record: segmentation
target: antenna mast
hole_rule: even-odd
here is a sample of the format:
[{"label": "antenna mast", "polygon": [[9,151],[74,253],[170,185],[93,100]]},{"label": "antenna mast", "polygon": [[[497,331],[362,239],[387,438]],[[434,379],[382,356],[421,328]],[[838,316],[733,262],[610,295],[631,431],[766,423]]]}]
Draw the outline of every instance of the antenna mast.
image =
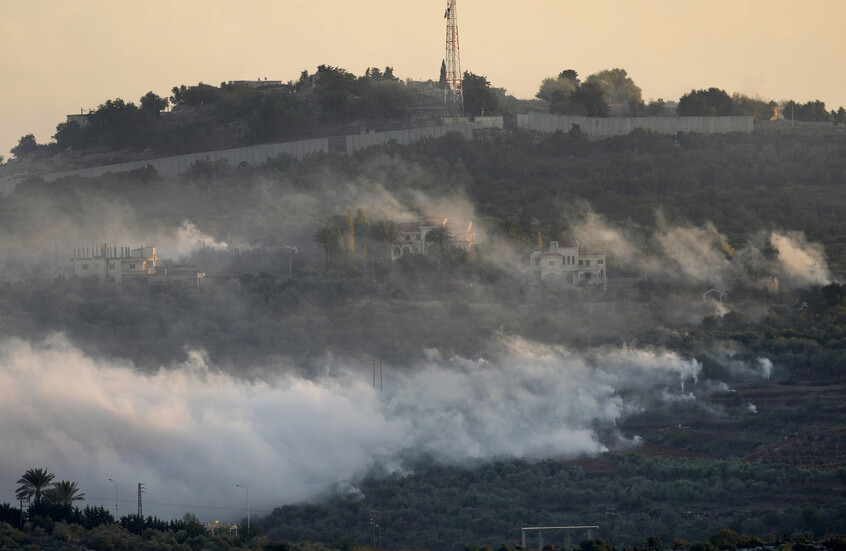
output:
[{"label": "antenna mast", "polygon": [[446,51],[445,55],[446,81],[444,100],[444,117],[460,117],[464,115],[463,100],[462,75],[460,61],[458,29],[456,7],[457,0],[447,0],[447,5],[444,17],[447,21],[446,30]]}]

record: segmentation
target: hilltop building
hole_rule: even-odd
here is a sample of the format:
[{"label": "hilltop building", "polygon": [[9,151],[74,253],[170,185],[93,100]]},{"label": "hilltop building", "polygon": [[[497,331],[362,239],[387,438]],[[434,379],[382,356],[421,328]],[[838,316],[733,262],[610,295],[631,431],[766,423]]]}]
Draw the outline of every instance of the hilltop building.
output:
[{"label": "hilltop building", "polygon": [[451,221],[446,218],[435,216],[428,216],[416,220],[397,223],[400,237],[392,243],[391,252],[391,259],[395,260],[406,254],[427,254],[432,245],[426,239],[429,232],[440,227],[446,228],[450,236],[449,245],[470,252],[475,244],[476,234],[470,221]]},{"label": "hilltop building", "polygon": [[572,285],[582,285],[601,286],[604,291],[607,283],[606,262],[606,255],[581,249],[577,240],[569,240],[564,242],[550,241],[547,252],[536,251],[530,254],[530,267],[531,281],[535,282],[546,281],[558,281]]},{"label": "hilltop building", "polygon": [[116,247],[105,245],[98,247],[75,247],[71,261],[74,275],[80,277],[88,277],[92,276],[116,285],[132,282],[139,282],[143,283],[158,282],[188,281],[198,285],[200,280],[206,276],[197,267],[184,265],[167,267],[158,265],[159,258],[154,244],[133,249],[129,247]]}]

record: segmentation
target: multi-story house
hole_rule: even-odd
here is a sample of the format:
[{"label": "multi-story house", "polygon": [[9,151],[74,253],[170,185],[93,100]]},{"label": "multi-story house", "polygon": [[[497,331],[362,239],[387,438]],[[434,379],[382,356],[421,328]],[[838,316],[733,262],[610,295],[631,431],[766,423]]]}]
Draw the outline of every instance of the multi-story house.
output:
[{"label": "multi-story house", "polygon": [[606,287],[607,276],[606,267],[606,255],[581,249],[577,240],[570,240],[562,242],[551,241],[546,252],[536,251],[530,254],[530,272],[532,281],[537,282],[548,280],[561,282],[573,285],[593,285],[602,286],[603,291]]},{"label": "multi-story house", "polygon": [[427,241],[427,235],[436,228],[443,227],[449,232],[449,246],[458,247],[470,252],[475,243],[476,234],[473,229],[471,221],[453,221],[437,216],[429,216],[417,220],[398,223],[399,238],[391,244],[391,259],[395,260],[406,254],[414,253],[419,254],[427,254],[433,244]]}]

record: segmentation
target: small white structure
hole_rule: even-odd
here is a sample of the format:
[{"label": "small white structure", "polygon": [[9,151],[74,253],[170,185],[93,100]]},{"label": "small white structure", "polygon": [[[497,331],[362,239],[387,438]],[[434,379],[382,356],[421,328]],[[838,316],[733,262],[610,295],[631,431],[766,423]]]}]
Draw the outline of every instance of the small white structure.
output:
[{"label": "small white structure", "polygon": [[713,288],[703,293],[702,298],[703,303],[709,300],[721,303],[725,302],[728,298],[728,292],[720,289]]},{"label": "small white structure", "polygon": [[570,240],[562,242],[550,241],[547,252],[536,251],[530,254],[530,268],[531,280],[535,282],[546,281],[558,281],[572,285],[590,285],[601,286],[605,291],[607,278],[606,267],[606,255],[595,252],[582,250],[577,240]]},{"label": "small white structure", "polygon": [[393,242],[391,248],[391,259],[395,260],[406,254],[427,254],[432,244],[426,241],[427,234],[436,228],[445,227],[450,235],[450,246],[460,248],[470,252],[475,243],[476,233],[473,229],[471,221],[451,221],[446,218],[435,216],[428,216],[418,220],[397,223],[400,235],[399,239]]}]

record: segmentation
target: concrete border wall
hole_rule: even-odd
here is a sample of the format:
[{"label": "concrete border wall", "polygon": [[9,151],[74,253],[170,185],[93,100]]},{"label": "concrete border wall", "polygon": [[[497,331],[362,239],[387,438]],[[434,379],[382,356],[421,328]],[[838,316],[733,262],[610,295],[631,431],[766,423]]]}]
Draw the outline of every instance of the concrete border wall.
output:
[{"label": "concrete border wall", "polygon": [[[517,126],[539,132],[550,133],[560,130],[567,133],[574,124],[578,124],[583,132],[595,139],[628,134],[636,128],[644,128],[667,134],[679,132],[719,133],[740,132],[751,133],[753,129],[752,117],[615,117],[603,118],[559,115],[533,112],[517,115]],[[312,154],[329,152],[329,137],[309,140],[262,145],[152,159],[52,173],[41,176],[46,182],[69,176],[95,177],[108,173],[126,172],[152,166],[161,176],[170,177],[186,172],[197,160],[217,161],[224,158],[232,167],[245,163],[252,166],[258,166],[284,153],[300,160]],[[474,122],[380,132],[373,132],[344,136],[346,155],[368,147],[387,144],[394,140],[401,145],[408,145],[423,139],[437,139],[451,132],[459,132],[467,139],[473,139],[474,131],[492,128],[503,129],[503,116],[480,117]],[[0,193],[7,194],[17,185],[18,180],[4,179],[0,181]]]},{"label": "concrete border wall", "polygon": [[245,162],[250,165],[257,166],[284,153],[300,160],[309,155],[321,152],[328,153],[328,138],[320,138],[311,140],[261,145],[231,149],[190,154],[86,168],[48,174],[41,177],[45,180],[51,181],[68,176],[78,176],[89,177],[98,176],[108,173],[126,172],[152,166],[161,176],[175,176],[188,170],[194,162],[201,160],[216,161],[224,158],[232,166],[237,166]]},{"label": "concrete border wall", "polygon": [[[72,170],[53,173],[41,176],[46,182],[69,176],[95,177],[108,173],[116,173],[132,171],[151,166],[162,176],[171,177],[185,172],[198,160],[216,161],[224,158],[231,166],[237,166],[243,163],[253,166],[258,166],[284,153],[301,160],[310,155],[318,152],[329,153],[329,137],[302,141],[260,145],[224,150],[197,153]],[[395,141],[402,146],[427,138],[439,138],[450,132],[458,132],[468,139],[472,139],[474,129],[502,127],[500,123],[485,121],[481,123],[468,123],[351,135],[345,136],[345,150],[347,155],[351,155],[358,150]],[[0,192],[7,194],[14,188],[17,182],[4,182],[0,186]]]},{"label": "concrete border wall", "polygon": [[381,132],[373,132],[346,136],[346,154],[351,155],[356,151],[373,146],[386,144],[395,140],[399,145],[408,145],[425,138],[439,138],[450,132],[458,132],[468,139],[473,139],[473,131],[477,126],[474,122],[448,125]]},{"label": "concrete border wall", "polygon": [[751,116],[689,117],[613,117],[603,118],[531,112],[517,115],[517,127],[545,133],[553,133],[557,131],[568,132],[574,124],[578,124],[582,132],[593,138],[600,138],[625,135],[638,127],[666,134],[674,134],[678,132],[694,132],[708,134],[739,132],[748,133],[753,132],[753,120]]}]

